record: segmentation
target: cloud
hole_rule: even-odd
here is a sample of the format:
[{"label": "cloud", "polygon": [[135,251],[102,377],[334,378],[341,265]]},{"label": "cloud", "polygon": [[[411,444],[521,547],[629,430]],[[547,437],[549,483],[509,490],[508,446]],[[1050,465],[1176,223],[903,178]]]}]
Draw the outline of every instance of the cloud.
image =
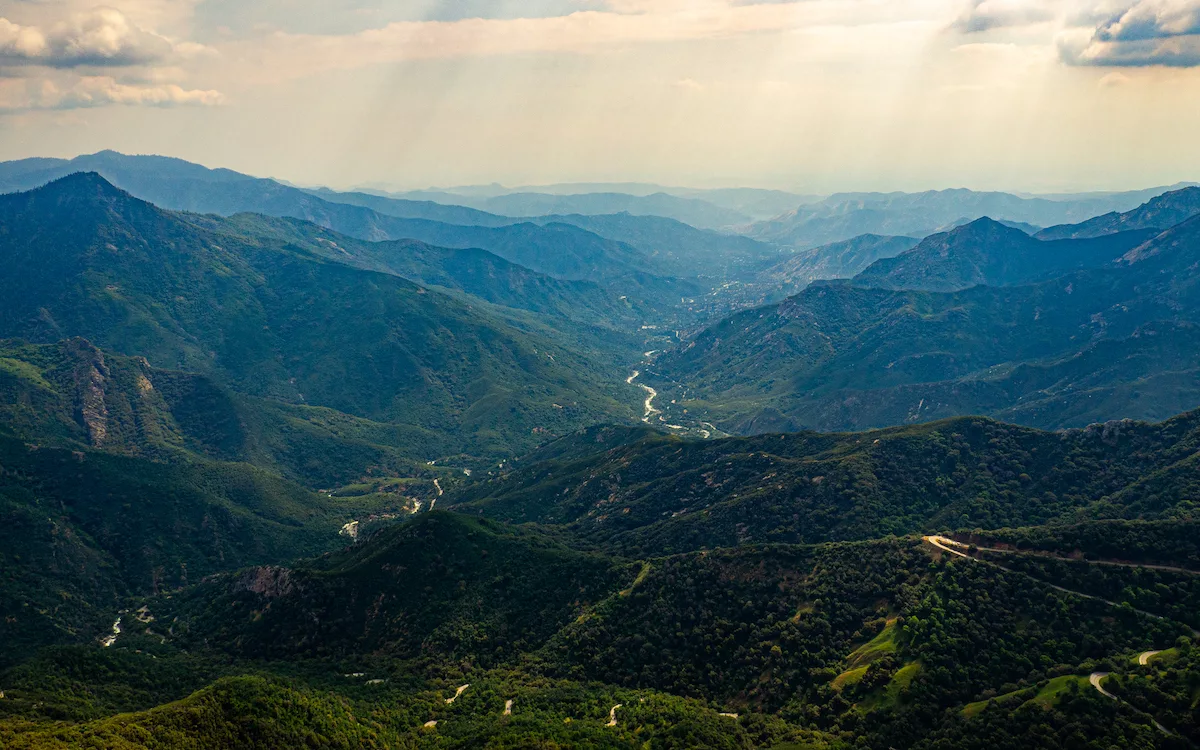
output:
[{"label": "cloud", "polygon": [[251,40],[239,40],[222,46],[222,56],[227,62],[250,63],[244,69],[253,83],[269,83],[335,70],[423,60],[525,54],[593,54],[640,45],[695,41],[715,41],[759,34],[786,33],[794,31],[848,29],[868,25],[874,30],[900,24],[931,23],[927,2],[900,3],[877,0],[814,0],[779,2],[719,0],[610,0],[605,10],[583,10],[560,16],[517,18],[470,18],[453,21],[393,22],[377,28],[349,34],[300,34],[276,32]]},{"label": "cloud", "polygon": [[48,79],[36,80],[11,79],[0,84],[0,113],[35,110],[63,110],[89,108],[111,105],[169,107],[182,106],[214,106],[224,103],[225,97],[217,90],[190,90],[174,84],[143,85],[122,83],[109,76],[85,76],[64,87]]},{"label": "cloud", "polygon": [[1073,65],[1111,67],[1143,67],[1147,66],[1190,67],[1200,66],[1200,0],[1137,0],[1126,8],[1110,15],[1089,32],[1064,32],[1059,38],[1058,44],[1062,60]]},{"label": "cloud", "polygon": [[48,29],[17,24],[5,18],[0,18],[0,64],[19,65],[36,65],[59,68],[92,67],[115,67],[141,65],[162,61],[172,54],[174,47],[169,40],[135,26],[121,11],[111,8],[97,8],[74,15]]},{"label": "cloud", "polygon": [[1049,22],[1055,19],[1055,13],[1046,7],[1046,3],[1027,0],[970,0],[966,9],[952,24],[952,28],[964,33],[977,33],[1003,28],[1020,27]]},{"label": "cloud", "polygon": [[1096,39],[1105,42],[1148,41],[1200,34],[1200,0],[1141,0],[1124,12],[1111,18],[1096,30]]}]

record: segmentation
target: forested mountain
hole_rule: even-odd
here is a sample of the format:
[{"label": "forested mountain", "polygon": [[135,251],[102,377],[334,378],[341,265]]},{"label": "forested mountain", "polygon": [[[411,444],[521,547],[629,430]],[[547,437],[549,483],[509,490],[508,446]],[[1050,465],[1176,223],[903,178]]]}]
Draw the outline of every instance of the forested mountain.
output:
[{"label": "forested mountain", "polygon": [[239,214],[227,219],[207,216],[188,216],[191,223],[213,231],[238,235],[251,242],[292,246],[339,263],[399,276],[421,284],[456,290],[497,305],[544,314],[552,324],[562,320],[618,330],[635,330],[652,311],[636,301],[624,299],[594,281],[564,280],[536,272],[481,249],[438,247],[414,240],[371,242],[355,239],[298,219],[274,218],[256,214]]},{"label": "forested mountain", "polygon": [[429,456],[457,455],[469,444],[450,434],[418,425],[377,422],[323,408],[251,396],[233,390],[214,376],[152,368],[144,358],[123,356],[100,350],[83,338],[39,345],[0,340],[0,432],[34,444],[93,449],[163,461],[199,459],[244,462],[272,471],[310,487],[337,487],[370,475],[423,477],[413,482],[432,493],[430,472],[422,470]]},{"label": "forested mountain", "polygon": [[[486,742],[524,744],[543,738],[602,747],[781,747],[934,747],[940,737],[972,734],[981,723],[1014,739],[1073,721],[1094,741],[1144,748],[1166,747],[1147,716],[1106,700],[1086,684],[1088,671],[1100,668],[1137,675],[1137,652],[1170,645],[1188,631],[1181,624],[1040,583],[1036,577],[982,561],[959,559],[912,538],[832,545],[754,545],[630,561],[574,550],[532,528],[516,529],[438,511],[379,534],[354,548],[290,566],[264,566],[214,577],[169,597],[150,597],[107,655],[66,650],[44,656],[35,671],[10,670],[8,708],[77,717],[98,703],[112,708],[57,733],[72,743],[121,739],[136,748],[150,732],[212,741],[249,732],[237,717],[254,716],[253,741],[284,737],[304,726],[322,744],[474,747]],[[0,720],[0,731],[29,747],[54,746],[37,724],[22,734]],[[188,693],[216,678],[215,685],[155,711],[99,718]],[[91,672],[88,702],[63,675]],[[1041,711],[1037,720],[1004,713],[1028,701]],[[207,718],[188,733],[185,711]],[[1151,712],[1192,733],[1154,704]],[[242,674],[250,666],[268,678],[222,676]],[[118,686],[132,681],[139,690],[122,693]],[[172,624],[165,639],[159,621]]]},{"label": "forested mountain", "polygon": [[[1200,635],[1200,216],[1157,227],[1186,209],[1189,193],[1170,194],[1117,223],[1137,229],[1035,239],[1012,223],[1080,214],[1114,196],[1054,201],[993,194],[847,195],[806,210],[805,237],[858,225],[954,227],[930,237],[864,235],[791,255],[773,243],[700,229],[663,216],[566,214],[513,219],[468,208],[296,188],[171,160],[107,154],[0,164],[0,185],[38,185],[0,198],[0,747],[11,748],[561,748],[829,750],[1182,750],[1200,743],[1195,642]],[[713,226],[728,215],[691,199],[590,195],[585,205],[708,211]],[[93,172],[48,178],[88,163],[114,170],[125,185],[210,214],[168,210],[133,196]],[[503,196],[512,205],[575,207],[579,195]],[[787,300],[707,321],[788,288],[803,288]],[[956,223],[989,205],[1019,216]],[[781,195],[730,192],[727,201],[777,201]]]},{"label": "forested mountain", "polygon": [[145,357],[155,368],[201,372],[246,395],[298,406],[327,408],[380,425],[404,425],[465,438],[482,454],[537,442],[537,434],[559,432],[606,415],[629,417],[616,363],[600,363],[540,332],[519,330],[477,304],[429,291],[398,277],[334,263],[296,247],[248,243],[234,234],[214,232],[121,192],[95,175],[76,175],[29,193],[0,197],[0,219],[6,228],[0,250],[7,272],[0,281],[0,336],[48,342],[78,335],[113,353]]},{"label": "forested mountain", "polygon": [[[280,183],[161,157],[130,157],[109,151],[34,170],[17,161],[0,170],[0,190],[32,189],[58,177],[92,169],[145,201],[173,210],[228,215],[245,212],[301,219],[355,238],[372,241],[413,239],[451,248],[482,248],[529,269],[564,279],[608,282],[621,281],[623,292],[645,290],[646,296],[678,297],[675,281],[658,278],[662,271],[639,250],[567,224],[554,223],[547,226],[513,220],[466,208],[433,203],[384,199],[367,195],[347,197],[356,203],[334,202]],[[384,213],[367,206],[387,209]]]},{"label": "forested mountain", "polygon": [[[781,251],[773,245],[738,235],[698,228],[667,216],[626,212],[617,213],[524,215],[518,219],[481,212],[443,223],[492,228],[529,223],[541,225],[571,225],[605,238],[631,246],[645,254],[657,272],[680,277],[708,276],[723,279],[745,274],[778,257]],[[414,218],[403,202],[396,208],[392,199],[363,193],[345,193],[323,190],[315,193],[330,202],[362,206],[387,216]],[[434,231],[427,226],[418,225],[411,230],[416,237]],[[403,233],[399,225],[388,230],[393,234]],[[476,232],[476,237],[486,237],[490,235]],[[537,265],[542,262],[534,258],[530,263]],[[461,196],[443,196],[449,199]]]},{"label": "forested mountain", "polygon": [[607,239],[569,224],[557,223],[543,225],[524,223],[495,227],[466,226],[416,219],[389,219],[386,223],[387,239],[407,238],[451,248],[482,248],[517,264],[563,279],[610,282],[635,274],[654,275],[654,263],[642,252],[626,244]]},{"label": "forested mountain", "polygon": [[1053,226],[1039,232],[1036,236],[1040,239],[1076,239],[1101,236],[1136,230],[1163,230],[1181,223],[1200,213],[1200,187],[1188,187],[1179,190],[1167,192],[1152,198],[1137,208],[1122,213],[1112,212],[1093,218],[1078,224]]},{"label": "forested mountain", "polygon": [[1190,512],[1195,485],[1195,453],[1200,444],[1200,413],[1193,412],[1161,424],[1123,422],[1057,434],[968,417],[864,433],[796,433],[701,441],[665,436],[647,428],[598,427],[545,446],[508,475],[466,486],[451,500],[457,509],[507,521],[561,525],[607,546],[647,555],[760,542],[808,543],[866,539],[891,534],[931,533],[944,528],[995,528],[1036,525],[1081,518],[1156,518]]},{"label": "forested mountain", "polygon": [[243,464],[196,461],[165,463],[95,451],[45,447],[0,436],[0,542],[0,560],[5,571],[0,593],[5,618],[0,621],[0,665],[8,666],[38,647],[54,643],[94,641],[112,632],[113,621],[130,596],[174,589],[215,572],[245,565],[284,561],[338,547],[338,529],[357,513],[376,508],[369,502],[337,500],[312,493],[274,475]]},{"label": "forested mountain", "polygon": [[[869,289],[844,284],[813,286],[777,305],[739,313],[700,333],[678,351],[657,359],[654,370],[668,397],[676,400],[665,418],[679,420],[678,410],[688,408],[692,418],[712,420],[728,432],[766,431],[797,428],[858,429],[972,413],[991,414],[1042,427],[1070,427],[1116,418],[1163,419],[1190,405],[1196,391],[1197,362],[1191,336],[1200,314],[1195,263],[1200,225],[1194,218],[1140,245],[1106,267],[1077,271],[1046,282],[1006,287],[980,286],[951,293]],[[686,399],[680,398],[672,383],[687,384]]]},{"label": "forested mountain", "polygon": [[892,257],[879,260],[854,277],[854,284],[874,288],[937,291],[956,291],[977,285],[1004,286],[1033,282],[1062,275],[1077,269],[1103,267],[1158,234],[1158,230],[1134,230],[1090,239],[1042,241],[1033,238],[1019,229],[1009,227],[985,217],[947,232],[925,238],[913,249]]},{"label": "forested mountain", "polygon": [[[620,279],[622,291],[645,289],[646,295],[671,298],[698,293],[698,288],[681,286],[658,276],[719,277],[768,264],[777,253],[773,246],[750,239],[704,230],[646,211],[606,216],[565,215],[548,217],[550,210],[513,218],[463,206],[353,192],[309,191],[223,169],[214,170],[177,159],[103,152],[67,160],[39,159],[0,163],[0,192],[26,191],[79,171],[93,171],[133,195],[167,209],[227,216],[245,212],[304,220],[348,236],[370,241],[413,239],[444,247],[488,250],[516,264],[563,279],[611,283]],[[663,196],[684,206],[697,218],[716,208],[701,202]],[[624,201],[609,201],[590,206],[595,212],[609,214],[629,208]]]}]

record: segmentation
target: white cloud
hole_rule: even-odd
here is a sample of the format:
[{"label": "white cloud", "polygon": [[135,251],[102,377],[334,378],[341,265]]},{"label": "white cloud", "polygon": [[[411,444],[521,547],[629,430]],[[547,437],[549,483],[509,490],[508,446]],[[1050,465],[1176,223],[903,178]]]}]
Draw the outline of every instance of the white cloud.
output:
[{"label": "white cloud", "polygon": [[0,82],[0,112],[55,109],[75,109],[114,105],[170,107],[179,106],[214,106],[224,103],[224,97],[219,91],[186,89],[176,84],[152,84],[148,85],[124,83],[109,76],[83,76],[63,86],[49,79],[8,79]]},{"label": "white cloud", "polygon": [[[7,83],[0,101],[0,111],[9,112],[24,109],[66,109],[116,105],[171,106],[220,104],[224,98],[218,91],[207,88],[190,88],[179,84],[189,76],[183,65],[216,55],[211,48],[192,42],[172,40],[139,26],[121,9],[96,7],[80,10],[50,1],[35,6],[43,15],[39,23],[19,23],[0,17],[0,67],[7,75]],[[145,14],[146,8],[157,4],[132,2],[133,11]],[[52,6],[60,12],[58,20],[44,15]],[[102,73],[120,69],[119,76]]]},{"label": "white cloud", "polygon": [[869,26],[931,21],[930,8],[945,5],[944,0],[923,0],[900,3],[889,0],[805,0],[798,2],[742,2],[723,0],[610,0],[607,11],[584,10],[561,16],[521,18],[470,18],[454,21],[403,21],[352,34],[294,34],[278,32],[256,39],[231,43],[222,48],[224,57],[248,63],[246,72],[262,82],[301,77],[317,72],[417,60],[537,53],[589,54],[638,45],[737,38],[755,34],[782,33],[804,29]]},{"label": "white cloud", "polygon": [[172,53],[173,45],[166,39],[135,26],[121,11],[111,8],[97,8],[76,14],[48,29],[16,24],[0,17],[0,64],[39,65],[58,68],[131,66],[161,61]]}]

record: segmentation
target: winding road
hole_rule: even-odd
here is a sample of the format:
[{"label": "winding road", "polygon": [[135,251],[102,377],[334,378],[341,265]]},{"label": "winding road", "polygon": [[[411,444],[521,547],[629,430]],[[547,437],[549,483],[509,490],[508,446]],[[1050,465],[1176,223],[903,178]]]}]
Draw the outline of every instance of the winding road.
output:
[{"label": "winding road", "polygon": [[1115,701],[1119,700],[1118,697],[1110,693],[1104,689],[1102,684],[1104,679],[1108,677],[1110,673],[1106,672],[1094,672],[1089,677],[1089,683],[1101,694]]},{"label": "winding road", "polygon": [[[969,546],[940,535],[922,536],[924,541],[941,550],[956,556],[1001,569],[1009,572],[1027,576],[1038,582],[1055,590],[1083,598],[1102,602],[1114,607],[1121,607],[1122,605],[1104,598],[1083,593],[1043,581],[1037,578],[1001,565],[993,561],[980,559],[961,551]],[[1165,617],[1134,608],[1133,611],[1151,618],[1164,621],[1176,622]],[[1178,623],[1188,627],[1193,637],[1200,638],[1200,631],[1183,623]],[[1125,567],[1149,567],[1135,564],[1115,563],[1108,563]],[[975,547],[981,551],[988,551],[1011,552],[1009,551]]]},{"label": "winding road", "polygon": [[[940,535],[922,536],[924,541],[938,549],[952,555],[995,567],[1008,572],[1018,572],[991,561],[978,559],[962,551],[967,545]],[[1112,673],[1106,672],[1095,672],[1089,675],[1089,683],[1102,695],[1115,701],[1122,701],[1119,697],[1107,691],[1103,686],[1103,681]],[[1071,590],[1033,578],[1037,581],[1058,591],[1089,599],[1100,601],[1115,607],[1121,606],[1109,600]],[[1193,571],[1165,566],[1139,566],[1135,564],[1109,563],[1106,564],[1133,567],[1150,567],[1155,569],[1176,571],[1195,574]],[[1162,651],[1152,650],[1139,653],[1137,660],[1139,665],[1148,665],[1150,659]],[[1152,716],[1146,714],[1155,728],[1165,735],[1174,736],[1173,732],[1159,722]],[[1135,610],[1139,614],[1165,621],[1167,618],[1140,610]],[[1021,554],[1013,551],[977,547],[977,550]],[[1200,632],[1189,626],[1194,637],[1200,637]]]},{"label": "winding road", "polygon": [[616,714],[617,709],[621,708],[623,704],[617,704],[610,709],[609,720],[606,726],[610,727],[614,727],[617,725]]},{"label": "winding road", "polygon": [[[1200,571],[1180,567],[1156,564],[1123,562],[1108,560],[1097,560],[1066,558],[1041,552],[976,546],[978,551],[1012,555],[1022,555],[1071,562],[1085,562],[1092,565],[1118,567],[1139,568],[1190,575],[1200,575]],[[927,539],[937,539],[947,544],[959,547],[966,547],[963,543],[940,536],[934,536]]]},{"label": "winding road", "polygon": [[[935,547],[956,556],[983,564],[990,565],[1008,572],[1016,573],[1018,572],[992,561],[976,558],[961,550],[967,546],[961,543],[943,536],[926,536],[922,539]],[[1036,579],[1041,583],[1055,590],[1085,598],[1104,602],[1114,607],[1119,606],[1117,603],[1098,597],[1071,590]],[[1160,616],[1142,612],[1145,614],[1156,619],[1165,619]]]}]

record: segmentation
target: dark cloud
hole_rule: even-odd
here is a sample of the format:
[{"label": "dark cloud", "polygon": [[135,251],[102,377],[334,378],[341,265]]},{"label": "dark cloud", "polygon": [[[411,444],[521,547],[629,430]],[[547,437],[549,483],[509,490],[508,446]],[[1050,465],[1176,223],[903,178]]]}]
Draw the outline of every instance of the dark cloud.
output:
[{"label": "dark cloud", "polygon": [[1091,37],[1083,43],[1069,41],[1060,42],[1060,54],[1069,64],[1112,67],[1145,67],[1149,66],[1190,67],[1200,66],[1200,0],[1137,0],[1126,9],[1100,22]]},{"label": "dark cloud", "polygon": [[1200,34],[1200,0],[1175,0],[1171,2],[1160,0],[1153,2],[1142,0],[1124,12],[1106,21],[1096,30],[1096,39],[1103,41],[1144,41]]}]

